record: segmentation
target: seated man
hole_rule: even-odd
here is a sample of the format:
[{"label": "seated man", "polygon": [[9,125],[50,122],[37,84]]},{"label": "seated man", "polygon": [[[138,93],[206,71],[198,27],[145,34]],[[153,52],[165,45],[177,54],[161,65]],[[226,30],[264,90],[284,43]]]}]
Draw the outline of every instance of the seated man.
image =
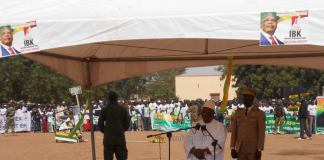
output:
[{"label": "seated man", "polygon": [[[215,103],[211,101],[207,101],[203,106],[202,113],[202,120],[200,120],[192,124],[192,126],[196,126],[198,123],[206,127],[207,131],[192,129],[188,132],[187,136],[183,144],[184,146],[187,157],[187,159],[197,160],[199,159],[214,160],[214,155],[217,160],[223,160],[224,158],[225,145],[226,137],[226,133],[225,126],[221,123],[213,119],[213,117],[215,113],[214,109],[215,107]],[[208,132],[212,135],[215,140],[218,140],[218,144],[223,148],[221,149],[217,146],[216,146],[215,156],[214,154],[214,148],[215,147],[210,144],[214,141],[213,140],[209,135]]]},{"label": "seated man", "polygon": [[65,133],[69,133],[71,128],[72,129],[73,129],[72,120],[71,122],[70,118],[66,118],[68,119],[64,122],[62,124],[59,129],[60,132]]}]

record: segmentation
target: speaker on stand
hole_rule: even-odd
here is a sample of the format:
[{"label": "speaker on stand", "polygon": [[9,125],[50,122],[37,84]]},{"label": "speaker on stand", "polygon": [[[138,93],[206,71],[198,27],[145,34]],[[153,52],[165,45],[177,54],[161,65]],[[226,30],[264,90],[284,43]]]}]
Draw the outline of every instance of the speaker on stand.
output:
[{"label": "speaker on stand", "polygon": [[300,94],[302,94],[302,86],[294,86],[293,89],[293,95],[298,95],[299,100],[300,98]]},{"label": "speaker on stand", "polygon": [[291,95],[291,87],[289,86],[283,86],[285,87],[281,87],[281,98],[285,98],[285,100],[289,100],[289,96]]}]

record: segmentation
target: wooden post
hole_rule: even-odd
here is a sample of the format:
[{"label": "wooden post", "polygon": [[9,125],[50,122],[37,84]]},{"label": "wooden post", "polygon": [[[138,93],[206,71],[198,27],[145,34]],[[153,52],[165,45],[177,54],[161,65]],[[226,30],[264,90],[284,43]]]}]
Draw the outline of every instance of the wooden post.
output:
[{"label": "wooden post", "polygon": [[[92,155],[92,159],[95,160],[96,160],[95,143],[94,136],[93,119],[93,112],[91,96],[91,92],[88,92],[88,101],[89,107],[88,105],[89,109],[90,115],[89,114],[90,118],[91,136]],[[87,74],[86,72],[87,76],[87,90],[91,90],[90,69],[90,65],[89,61],[86,62]]]},{"label": "wooden post", "polygon": [[81,107],[79,103],[78,97],[77,93],[76,96],[77,104],[80,108]]}]

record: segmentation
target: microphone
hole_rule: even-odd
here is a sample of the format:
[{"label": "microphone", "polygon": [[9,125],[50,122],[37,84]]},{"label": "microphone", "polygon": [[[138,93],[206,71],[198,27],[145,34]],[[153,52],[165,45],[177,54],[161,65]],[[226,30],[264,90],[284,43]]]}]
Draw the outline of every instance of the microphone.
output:
[{"label": "microphone", "polygon": [[201,128],[202,131],[206,131],[207,129],[206,130],[206,125],[202,125]]},{"label": "microphone", "polygon": [[191,127],[194,128],[197,130],[199,130],[201,126],[200,122],[199,124],[198,122],[195,127]]}]

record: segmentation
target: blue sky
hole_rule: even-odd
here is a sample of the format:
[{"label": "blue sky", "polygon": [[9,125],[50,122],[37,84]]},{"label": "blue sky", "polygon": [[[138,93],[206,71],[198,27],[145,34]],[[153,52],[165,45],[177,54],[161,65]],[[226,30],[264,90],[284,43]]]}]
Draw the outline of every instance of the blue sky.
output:
[{"label": "blue sky", "polygon": [[218,75],[223,73],[214,70],[214,68],[217,68],[217,66],[208,66],[204,67],[198,67],[188,68],[185,74],[182,75]]}]

